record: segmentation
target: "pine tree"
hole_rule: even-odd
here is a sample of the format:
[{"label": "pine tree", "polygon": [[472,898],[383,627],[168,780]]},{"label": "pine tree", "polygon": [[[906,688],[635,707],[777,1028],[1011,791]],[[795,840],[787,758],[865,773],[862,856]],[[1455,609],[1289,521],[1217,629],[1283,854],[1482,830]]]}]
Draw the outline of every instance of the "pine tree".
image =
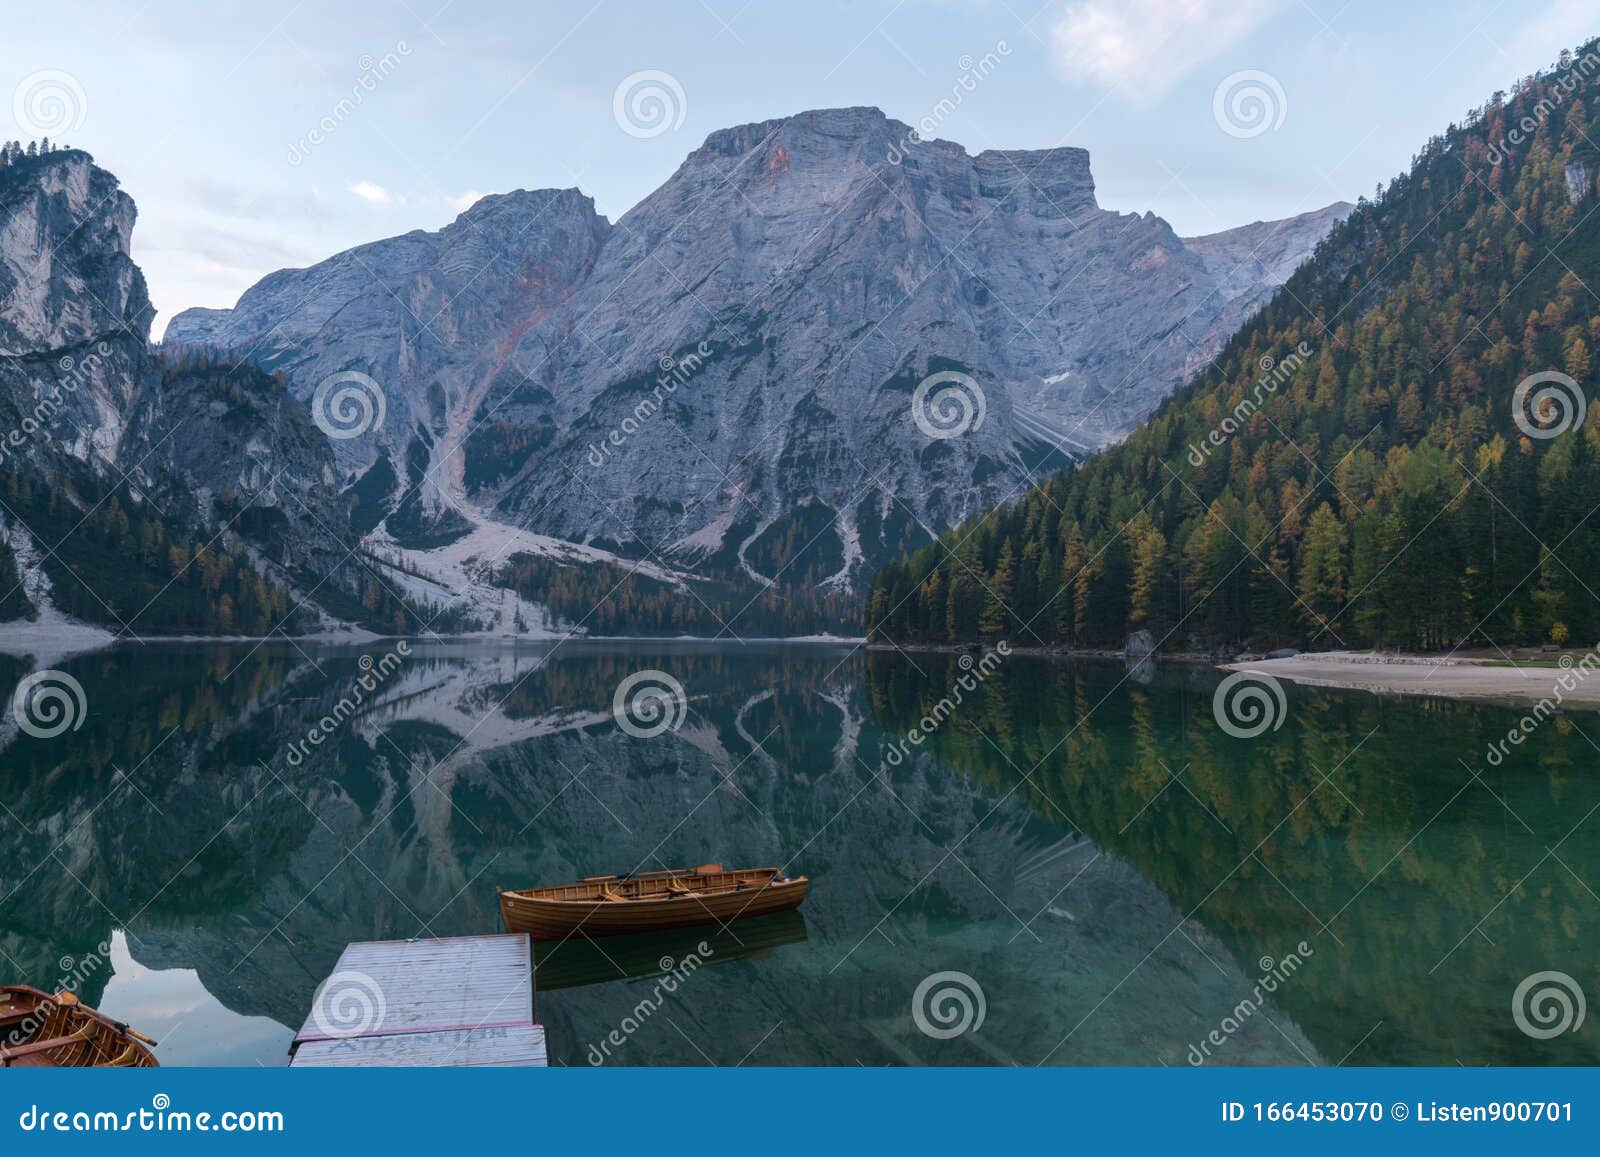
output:
[{"label": "pine tree", "polygon": [[1167,540],[1146,513],[1141,513],[1128,527],[1127,535],[1130,541],[1131,567],[1129,602],[1129,624],[1135,627],[1159,630],[1174,620],[1172,601],[1173,585],[1171,567],[1167,555]]},{"label": "pine tree", "polygon": [[1339,615],[1347,596],[1348,571],[1344,526],[1330,504],[1325,502],[1314,512],[1299,553],[1300,569],[1297,592],[1308,629],[1316,630],[1325,627]]},{"label": "pine tree", "polygon": [[980,633],[989,636],[1001,636],[1009,633],[1015,623],[1010,607],[1016,596],[1017,584],[1017,564],[1011,544],[1008,539],[1003,547],[995,571],[987,578],[978,628]]}]

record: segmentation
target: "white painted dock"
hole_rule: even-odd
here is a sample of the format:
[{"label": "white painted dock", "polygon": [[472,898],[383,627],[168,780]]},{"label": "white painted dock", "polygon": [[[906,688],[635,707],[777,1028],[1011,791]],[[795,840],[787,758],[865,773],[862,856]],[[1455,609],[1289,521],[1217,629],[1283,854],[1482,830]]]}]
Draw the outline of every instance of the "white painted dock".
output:
[{"label": "white painted dock", "polygon": [[535,1020],[531,943],[525,935],[488,935],[425,940],[352,943],[346,948],[332,974],[319,987],[312,1008],[291,1046],[292,1067],[466,1067],[471,1066],[542,1067],[548,1064],[543,1028]]}]

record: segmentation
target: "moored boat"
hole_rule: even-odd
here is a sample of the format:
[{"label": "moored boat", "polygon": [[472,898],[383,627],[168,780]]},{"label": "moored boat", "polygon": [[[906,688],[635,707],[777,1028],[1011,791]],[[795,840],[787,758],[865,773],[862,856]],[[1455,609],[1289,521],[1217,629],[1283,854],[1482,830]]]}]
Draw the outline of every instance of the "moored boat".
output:
[{"label": "moored boat", "polygon": [[0,1067],[160,1067],[150,1047],[157,1043],[128,1027],[81,1003],[75,994],[66,990],[52,996],[37,988],[19,986],[0,986]]},{"label": "moored boat", "polygon": [[724,925],[734,920],[794,909],[804,901],[810,881],[805,876],[787,878],[779,867],[727,870],[720,864],[706,864],[695,868],[617,876],[590,877],[573,884],[500,892],[500,905],[504,925],[509,932],[530,934],[535,940],[561,939],[569,936],[600,937],[709,924]]}]

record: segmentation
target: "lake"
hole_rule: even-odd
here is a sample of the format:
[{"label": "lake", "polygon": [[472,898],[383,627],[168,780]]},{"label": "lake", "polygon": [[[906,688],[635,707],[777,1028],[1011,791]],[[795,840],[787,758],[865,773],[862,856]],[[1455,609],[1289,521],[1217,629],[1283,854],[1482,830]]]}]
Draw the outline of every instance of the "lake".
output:
[{"label": "lake", "polygon": [[[1600,1064],[1596,1024],[1548,1035],[1565,982],[1600,997],[1600,719],[1579,713],[1546,720],[1494,764],[1486,755],[1523,713],[1498,707],[1285,686],[1259,736],[1220,726],[1213,705],[1220,674],[1197,667],[863,651],[850,645],[634,643],[336,645],[281,642],[262,645],[145,643],[55,662],[84,692],[78,728],[40,738],[6,715],[0,734],[0,971],[5,981],[64,986],[161,1040],[164,1064],[277,1064],[347,941],[499,931],[495,889],[718,861],[809,875],[812,893],[798,914],[691,933],[540,946],[538,1007],[554,1063],[770,1065]],[[5,701],[31,665],[0,656]]]}]

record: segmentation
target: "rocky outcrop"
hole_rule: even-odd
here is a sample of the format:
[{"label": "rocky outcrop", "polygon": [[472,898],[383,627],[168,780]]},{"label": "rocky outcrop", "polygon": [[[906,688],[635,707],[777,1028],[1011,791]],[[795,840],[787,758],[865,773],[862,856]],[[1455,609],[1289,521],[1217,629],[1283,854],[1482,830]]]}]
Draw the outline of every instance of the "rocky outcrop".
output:
[{"label": "rocky outcrop", "polygon": [[1566,164],[1563,171],[1569,202],[1575,205],[1582,201],[1590,192],[1591,184],[1588,165],[1583,160],[1574,160]]},{"label": "rocky outcrop", "polygon": [[[330,373],[367,373],[385,393],[383,424],[335,447],[346,480],[376,469],[391,502],[410,489],[421,508],[402,511],[408,534],[451,528],[452,508],[484,507],[525,529],[760,581],[852,582],[883,558],[1017,492],[1042,470],[1119,438],[1207,359],[1319,238],[1340,208],[1185,243],[1161,218],[1100,209],[1083,149],[969,153],[947,141],[907,144],[911,131],[873,108],[814,111],[713,133],[667,182],[612,226],[574,189],[488,197],[438,233],[418,232],[351,250],[309,269],[278,271],[247,292],[233,310],[186,311],[170,323],[169,343],[220,347],[285,373],[296,396],[309,401]],[[945,397],[960,436],[935,438],[913,413],[919,382],[942,371],[966,398]]]},{"label": "rocky outcrop", "polygon": [[112,176],[80,150],[63,150],[36,157],[21,157],[0,169],[0,466],[25,462],[45,463],[65,456],[88,464],[112,460],[148,367],[146,342],[153,313],[143,277],[128,253],[137,209]]},{"label": "rocky outcrop", "polygon": [[420,494],[427,511],[436,515],[445,506],[440,492],[460,493],[463,455],[451,453],[491,394],[501,401],[528,384],[508,359],[519,338],[560,306],[587,274],[610,227],[578,190],[543,190],[485,197],[437,233],[412,233],[352,249],[308,269],[278,271],[247,291],[233,310],[190,310],[173,319],[166,334],[167,345],[222,350],[288,376],[300,398],[310,404],[320,383],[338,372],[357,371],[371,377],[384,391],[384,414],[358,436],[333,441],[343,483],[353,481],[382,457],[402,479],[408,459],[419,456],[426,465]]},{"label": "rocky outcrop", "polygon": [[1237,307],[1253,312],[1296,270],[1323,237],[1355,207],[1351,203],[1339,201],[1317,210],[1274,221],[1259,221],[1216,233],[1186,238],[1183,245],[1201,257],[1223,291]]},{"label": "rocky outcrop", "polygon": [[1147,658],[1156,654],[1158,649],[1158,644],[1151,631],[1147,629],[1140,629],[1131,633],[1127,638],[1124,649],[1124,654],[1127,658],[1136,659]]},{"label": "rocky outcrop", "polygon": [[274,378],[248,364],[219,364],[200,359],[179,361],[156,372],[132,412],[122,448],[131,479],[163,506],[190,503],[208,538],[225,535],[275,574],[301,576],[309,587],[321,580],[354,592],[347,565],[355,543],[329,440],[315,427],[303,406]]},{"label": "rocky outcrop", "polygon": [[[289,600],[294,610],[275,625],[296,630],[314,625],[316,604],[337,600],[342,624],[364,615],[362,578],[350,554],[356,543],[328,439],[278,381],[249,363],[189,358],[180,365],[162,364],[147,342],[153,312],[142,275],[128,252],[137,211],[116,180],[81,150],[12,157],[0,169],[0,468],[8,509],[0,534],[0,590],[19,587],[26,600],[6,599],[3,617],[35,616],[38,626],[72,626],[53,603],[63,594],[74,597],[75,615],[136,635],[160,595],[198,572],[186,561],[174,563],[166,547],[214,552],[205,565],[225,556],[276,586],[318,588],[317,601]],[[228,629],[198,598],[181,613],[157,606],[162,631]]]}]

